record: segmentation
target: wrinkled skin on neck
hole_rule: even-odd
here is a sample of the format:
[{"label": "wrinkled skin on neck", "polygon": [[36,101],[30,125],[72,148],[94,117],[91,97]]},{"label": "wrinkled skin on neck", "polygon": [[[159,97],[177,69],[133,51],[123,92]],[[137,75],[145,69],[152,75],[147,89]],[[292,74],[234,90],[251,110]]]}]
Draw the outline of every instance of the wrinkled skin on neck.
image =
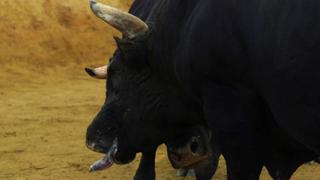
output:
[{"label": "wrinkled skin on neck", "polygon": [[110,61],[107,73],[106,94],[106,101],[98,114],[88,128],[87,133],[87,145],[90,149],[107,154],[112,144],[114,139],[117,138],[117,152],[111,153],[115,162],[119,164],[129,163],[134,159],[137,152],[147,152],[154,151],[161,143],[171,142],[176,137],[187,129],[203,122],[197,119],[201,116],[201,110],[198,111],[195,104],[190,104],[191,101],[183,99],[183,95],[178,88],[162,83],[162,78],[154,74],[151,68],[148,64],[148,60],[150,53],[148,42],[149,34],[133,39],[116,39],[118,47]]}]

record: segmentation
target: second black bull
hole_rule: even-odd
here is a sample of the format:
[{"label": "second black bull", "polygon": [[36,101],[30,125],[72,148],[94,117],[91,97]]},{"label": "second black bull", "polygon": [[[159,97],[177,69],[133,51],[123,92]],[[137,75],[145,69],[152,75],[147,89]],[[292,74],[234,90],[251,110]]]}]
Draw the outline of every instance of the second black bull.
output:
[{"label": "second black bull", "polygon": [[[107,153],[113,161],[122,164],[133,160],[137,152],[150,153],[160,144],[174,142],[176,138],[188,128],[199,126],[209,127],[213,134],[213,140],[220,149],[226,160],[228,172],[228,179],[258,179],[262,166],[266,166],[273,177],[277,179],[288,179],[297,167],[319,155],[320,151],[320,85],[319,60],[320,40],[318,22],[320,18],[319,1],[313,0],[306,6],[299,0],[286,1],[282,0],[273,1],[267,0],[253,1],[185,0],[135,0],[129,14],[91,0],[91,8],[96,15],[123,33],[123,39],[116,38],[117,48],[108,66],[90,72],[99,77],[107,77],[107,98],[100,112],[89,128],[103,138],[88,137],[88,147]],[[184,165],[197,160],[193,155]],[[105,127],[104,131],[98,131],[96,127]],[[211,151],[206,151],[205,156]]]}]

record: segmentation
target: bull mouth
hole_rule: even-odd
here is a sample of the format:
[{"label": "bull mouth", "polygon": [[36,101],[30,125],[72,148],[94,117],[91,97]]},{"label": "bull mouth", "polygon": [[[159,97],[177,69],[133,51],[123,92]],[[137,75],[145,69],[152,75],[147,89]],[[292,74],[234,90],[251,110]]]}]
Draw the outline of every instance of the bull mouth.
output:
[{"label": "bull mouth", "polygon": [[[119,139],[115,138],[112,145],[104,157],[98,160],[90,166],[89,171],[92,172],[104,170],[109,168],[112,167],[113,164],[122,164],[117,161],[116,162],[115,156],[118,151],[118,140]],[[100,153],[100,150],[93,149],[95,150],[93,151],[99,151]],[[90,149],[92,148],[90,147],[89,147]]]},{"label": "bull mouth", "polygon": [[[115,138],[111,146],[105,154],[106,155],[102,158],[98,160],[90,166],[89,171],[92,172],[98,171],[105,170],[111,167],[112,167],[113,164],[122,165],[127,164],[131,162],[135,159],[136,154],[134,153],[129,155],[133,155],[131,156],[124,156],[127,155],[127,152],[125,152],[119,153],[118,148],[119,147],[118,142],[118,138]],[[98,151],[100,150],[94,149],[94,151]],[[105,150],[103,150],[101,151],[105,152]]]}]

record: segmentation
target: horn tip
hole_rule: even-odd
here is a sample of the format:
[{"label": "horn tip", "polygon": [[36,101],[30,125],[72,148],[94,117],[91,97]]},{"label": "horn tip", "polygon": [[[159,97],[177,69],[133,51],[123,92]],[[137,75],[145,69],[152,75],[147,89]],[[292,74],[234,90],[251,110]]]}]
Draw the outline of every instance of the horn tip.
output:
[{"label": "horn tip", "polygon": [[97,12],[99,8],[98,7],[99,3],[97,2],[95,1],[97,0],[90,0],[89,3],[90,3],[90,7],[93,13],[97,15]]},{"label": "horn tip", "polygon": [[96,0],[91,0],[89,1],[90,5],[90,7],[94,12],[94,7],[95,7],[97,3]]},{"label": "horn tip", "polygon": [[86,67],[85,69],[86,73],[92,77],[96,77],[96,73],[95,73],[94,69]]}]

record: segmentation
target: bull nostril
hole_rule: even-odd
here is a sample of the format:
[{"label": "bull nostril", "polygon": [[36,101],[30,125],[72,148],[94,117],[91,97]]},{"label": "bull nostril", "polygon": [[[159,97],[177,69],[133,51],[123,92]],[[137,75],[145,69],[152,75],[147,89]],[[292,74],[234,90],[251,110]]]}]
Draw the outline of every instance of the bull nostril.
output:
[{"label": "bull nostril", "polygon": [[87,142],[86,145],[89,149],[94,150],[95,150],[95,148],[96,144],[94,143]]},{"label": "bull nostril", "polygon": [[86,141],[86,142],[87,147],[90,143],[91,145],[91,142],[89,138],[87,136]]},{"label": "bull nostril", "polygon": [[192,153],[197,154],[198,153],[199,145],[197,141],[195,140],[197,139],[194,139],[191,144],[190,147]]}]

